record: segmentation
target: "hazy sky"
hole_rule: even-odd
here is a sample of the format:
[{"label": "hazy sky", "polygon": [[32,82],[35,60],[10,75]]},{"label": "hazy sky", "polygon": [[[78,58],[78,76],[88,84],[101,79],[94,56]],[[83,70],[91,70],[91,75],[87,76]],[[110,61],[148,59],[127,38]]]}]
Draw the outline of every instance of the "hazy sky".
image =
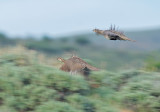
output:
[{"label": "hazy sky", "polygon": [[0,0],[0,32],[3,32],[9,35],[28,35],[32,34],[38,36],[44,34],[57,35],[61,35],[68,34],[81,31],[90,31],[94,28],[98,28],[103,29],[108,28],[110,24],[114,24],[118,25],[122,29],[140,29],[149,28],[160,27],[160,0]]}]

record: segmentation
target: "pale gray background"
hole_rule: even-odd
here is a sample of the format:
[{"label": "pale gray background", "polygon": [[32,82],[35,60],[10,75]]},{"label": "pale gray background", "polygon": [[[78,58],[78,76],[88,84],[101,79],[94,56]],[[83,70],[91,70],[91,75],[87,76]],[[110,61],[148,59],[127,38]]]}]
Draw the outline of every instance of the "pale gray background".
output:
[{"label": "pale gray background", "polygon": [[67,34],[71,34],[86,31],[84,32],[91,31],[94,27],[102,29],[108,28],[110,24],[114,24],[118,25],[121,29],[130,30],[134,30],[149,29],[153,28],[160,27],[160,0],[0,0],[0,32],[3,32],[8,35],[13,36],[20,36],[31,35],[40,36],[46,34],[54,36],[59,36]]}]

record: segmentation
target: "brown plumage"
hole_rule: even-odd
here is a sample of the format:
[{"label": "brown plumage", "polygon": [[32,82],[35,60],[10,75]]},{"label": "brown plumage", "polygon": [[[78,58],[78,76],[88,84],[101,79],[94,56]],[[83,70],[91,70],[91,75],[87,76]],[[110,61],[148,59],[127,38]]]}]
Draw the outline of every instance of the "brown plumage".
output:
[{"label": "brown plumage", "polygon": [[100,70],[97,68],[92,66],[80,58],[76,56],[74,56],[66,60],[62,58],[58,58],[58,60],[64,63],[60,68],[60,70],[64,71],[69,72],[72,74],[76,74],[77,72],[83,74],[84,75],[88,74],[90,70],[96,71]]},{"label": "brown plumage", "polygon": [[126,40],[135,42],[136,41],[129,39],[126,35],[125,37],[124,33],[117,30],[116,30],[115,26],[113,27],[112,28],[112,24],[109,30],[104,30],[94,29],[93,31],[97,33],[98,34],[102,35],[106,38],[110,40]]}]

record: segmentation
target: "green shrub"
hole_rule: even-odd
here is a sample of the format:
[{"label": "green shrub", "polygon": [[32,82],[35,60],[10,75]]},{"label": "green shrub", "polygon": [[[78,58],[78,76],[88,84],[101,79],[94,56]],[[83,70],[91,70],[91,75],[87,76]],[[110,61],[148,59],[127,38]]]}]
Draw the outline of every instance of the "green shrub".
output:
[{"label": "green shrub", "polygon": [[75,40],[76,43],[80,45],[85,45],[90,44],[90,40],[88,38],[84,37],[77,37]]},{"label": "green shrub", "polygon": [[73,106],[69,104],[64,102],[53,101],[50,101],[46,102],[36,108],[35,112],[83,112],[79,110],[73,107],[71,107]]},{"label": "green shrub", "polygon": [[158,53],[156,52],[152,52],[148,57],[146,60],[146,62],[145,69],[149,71],[155,71],[160,72],[160,60],[159,62],[160,55],[158,51]]},{"label": "green shrub", "polygon": [[95,112],[96,111],[94,102],[87,97],[79,95],[80,94],[73,94],[75,95],[71,95],[67,97],[67,101],[75,107],[86,112]]},{"label": "green shrub", "polygon": [[39,105],[43,102],[45,102],[51,99],[53,99],[57,97],[58,96],[55,90],[46,88],[45,87],[41,87],[32,85],[29,85],[22,88],[23,89],[16,90],[11,94],[7,96],[5,103],[10,107],[14,108],[16,110],[21,111],[34,110],[35,107]]},{"label": "green shrub", "polygon": [[160,85],[159,81],[160,79],[160,75],[155,73],[144,73],[140,75],[129,80],[127,84],[124,85],[118,93],[121,98],[122,102],[123,102],[129,106],[130,106],[138,111],[140,111],[141,112],[142,110],[146,112],[151,112],[149,111],[155,112],[159,112],[159,108],[156,106],[160,104],[159,102],[160,90]]}]

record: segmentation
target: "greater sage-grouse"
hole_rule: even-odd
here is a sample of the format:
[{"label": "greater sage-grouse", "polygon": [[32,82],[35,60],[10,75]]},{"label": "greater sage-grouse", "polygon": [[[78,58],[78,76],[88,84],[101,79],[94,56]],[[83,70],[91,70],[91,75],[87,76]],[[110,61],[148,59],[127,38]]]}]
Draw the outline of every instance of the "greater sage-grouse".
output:
[{"label": "greater sage-grouse", "polygon": [[135,42],[136,41],[129,39],[126,35],[125,37],[124,33],[117,30],[116,30],[115,26],[113,27],[112,28],[112,24],[110,28],[111,29],[105,30],[94,29],[93,31],[97,33],[98,34],[102,35],[106,38],[110,40],[126,40]]},{"label": "greater sage-grouse", "polygon": [[59,57],[58,60],[64,63],[60,68],[60,70],[67,72],[71,72],[69,73],[72,74],[80,73],[84,75],[89,75],[90,70],[94,71],[98,71],[99,69],[95,67],[92,66],[80,58],[76,56],[72,56],[72,57],[66,60],[62,58]]}]

